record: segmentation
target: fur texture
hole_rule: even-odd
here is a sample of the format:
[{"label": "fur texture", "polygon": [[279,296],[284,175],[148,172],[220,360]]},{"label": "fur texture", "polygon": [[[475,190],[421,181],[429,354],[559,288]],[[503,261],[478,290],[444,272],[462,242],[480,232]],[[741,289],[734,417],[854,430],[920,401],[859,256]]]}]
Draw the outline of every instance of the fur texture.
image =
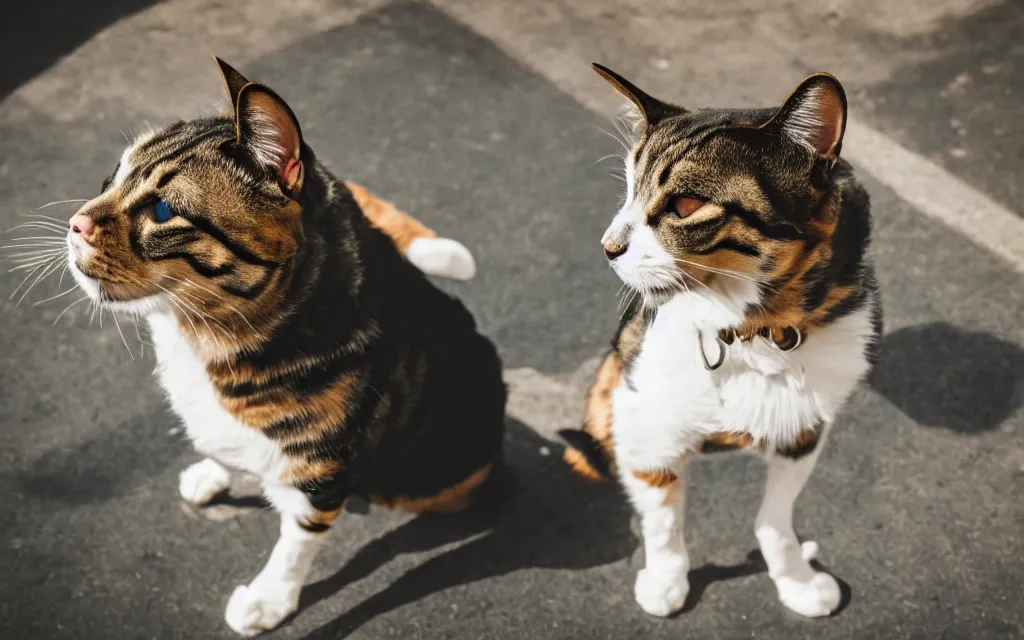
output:
[{"label": "fur texture", "polygon": [[643,610],[663,617],[679,610],[686,598],[689,561],[682,535],[685,461],[702,452],[743,449],[759,452],[768,462],[767,487],[754,529],[782,603],[803,616],[829,615],[839,604],[839,590],[835,578],[808,565],[813,545],[801,549],[792,527],[792,505],[810,474],[829,428],[856,385],[868,372],[882,323],[873,271],[865,256],[871,221],[866,196],[839,155],[846,116],[846,98],[837,80],[824,74],[811,75],[779,109],[688,111],[651,98],[609,69],[597,69],[634,103],[641,118],[638,136],[626,165],[627,195],[601,242],[616,272],[633,294],[589,397],[583,430],[567,434],[567,460],[586,477],[617,474],[640,515],[648,564],[637,577],[635,595]]},{"label": "fur texture", "polygon": [[182,471],[178,487],[184,499],[203,504],[228,487],[231,468],[258,475],[267,498],[282,515],[281,536],[262,572],[232,594],[226,613],[227,624],[245,636],[271,629],[295,611],[302,586],[316,553],[347,498],[352,495],[417,512],[450,512],[466,508],[501,456],[506,395],[498,355],[462,304],[433,286],[419,270],[460,279],[473,276],[473,258],[461,244],[444,238],[360,186],[335,180],[303,141],[295,116],[278,95],[220,62],[234,115],[178,123],[133,143],[99,194],[72,218],[68,260],[77,282],[93,299],[118,312],[146,316],[159,363],[158,378],[195,447],[205,458]]}]

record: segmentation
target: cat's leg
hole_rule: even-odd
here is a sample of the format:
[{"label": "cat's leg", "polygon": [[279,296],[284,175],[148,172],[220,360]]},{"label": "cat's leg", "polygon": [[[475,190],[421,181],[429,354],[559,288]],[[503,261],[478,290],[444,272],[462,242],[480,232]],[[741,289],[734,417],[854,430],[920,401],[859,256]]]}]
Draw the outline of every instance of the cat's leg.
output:
[{"label": "cat's leg", "polygon": [[823,444],[823,437],[816,443],[812,443],[813,450],[774,452],[766,455],[767,472],[764,498],[756,518],[755,533],[771,577],[776,585],[781,603],[795,612],[808,617],[827,616],[838,607],[841,595],[837,581],[829,574],[817,571],[809,564],[818,550],[815,542],[805,542],[802,548],[795,534],[792,521],[794,504],[812,471]]},{"label": "cat's leg", "polygon": [[225,614],[225,619],[229,626],[241,635],[251,636],[274,628],[298,609],[299,596],[317,554],[328,536],[331,524],[340,512],[343,498],[338,498],[337,507],[326,511],[320,501],[315,508],[309,494],[288,484],[268,483],[264,486],[265,495],[281,514],[280,536],[265,566],[248,585],[238,586],[230,597]]},{"label": "cat's leg", "polygon": [[213,459],[207,457],[189,466],[179,474],[179,493],[184,500],[197,505],[203,505],[208,503],[217,495],[229,487],[231,478],[229,470]]},{"label": "cat's leg", "polygon": [[458,280],[470,280],[475,273],[475,263],[472,255],[464,245],[449,238],[438,237],[437,233],[413,217],[359,185],[351,182],[344,183],[352,193],[367,219],[377,228],[390,238],[402,254],[423,272],[431,275]]},{"label": "cat's leg", "polygon": [[638,573],[635,585],[635,599],[642,609],[649,614],[665,617],[683,608],[689,589],[688,579],[689,559],[685,546],[683,526],[684,506],[683,464],[679,463],[654,469],[633,469],[620,465],[620,476],[630,498],[640,517],[645,554],[645,567]]}]

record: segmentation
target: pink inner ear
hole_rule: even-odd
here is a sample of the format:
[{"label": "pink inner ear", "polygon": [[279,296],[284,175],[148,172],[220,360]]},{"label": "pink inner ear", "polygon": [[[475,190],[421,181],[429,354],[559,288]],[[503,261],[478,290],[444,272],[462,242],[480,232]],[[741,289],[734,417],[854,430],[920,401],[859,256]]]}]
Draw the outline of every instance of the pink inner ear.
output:
[{"label": "pink inner ear", "polygon": [[294,158],[290,158],[279,174],[282,181],[288,189],[293,189],[301,182],[303,169],[301,161]]},{"label": "pink inner ear", "polygon": [[823,156],[834,155],[836,145],[838,144],[841,133],[843,114],[842,102],[834,92],[823,89],[818,89],[813,100],[816,104],[817,119],[820,123],[812,137],[811,142],[817,152]]},{"label": "pink inner ear", "polygon": [[276,169],[277,173],[283,178],[289,161],[297,159],[300,152],[300,136],[287,109],[271,96],[259,91],[246,91],[245,96],[245,112],[251,131],[250,145],[259,160]]}]

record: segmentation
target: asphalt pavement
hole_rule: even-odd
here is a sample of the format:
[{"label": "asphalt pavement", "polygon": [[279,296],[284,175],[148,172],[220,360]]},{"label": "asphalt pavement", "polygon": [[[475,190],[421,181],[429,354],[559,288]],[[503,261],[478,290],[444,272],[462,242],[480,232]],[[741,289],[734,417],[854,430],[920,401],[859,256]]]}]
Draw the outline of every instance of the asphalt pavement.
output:
[{"label": "asphalt pavement", "polygon": [[[1019,218],[1024,164],[1022,7],[1011,0],[784,2],[699,3],[689,0],[567,2],[443,0],[436,3],[308,0],[294,3],[119,0],[97,5],[43,0],[9,16],[0,35],[0,230],[48,202],[95,195],[133,131],[214,110],[224,100],[211,55],[219,55],[284,95],[300,119],[306,139],[337,175],[363,183],[474,251],[479,273],[471,283],[441,285],[463,297],[502,353],[510,386],[508,458],[511,476],[487,507],[463,516],[415,518],[374,508],[343,516],[319,560],[298,614],[271,638],[1011,638],[1024,637],[1024,506],[1024,277],[965,230],[945,225],[908,194],[920,165],[943,173],[957,194],[980,194]],[[855,159],[876,215],[873,248],[887,319],[880,366],[848,404],[796,512],[798,532],[822,545],[821,561],[845,584],[845,606],[832,618],[808,621],[789,613],[777,602],[752,533],[762,473],[756,460],[731,455],[696,462],[689,472],[687,537],[694,567],[686,612],[668,621],[646,617],[632,600],[638,541],[628,506],[616,487],[579,481],[562,465],[555,430],[577,424],[588,379],[616,324],[616,282],[597,243],[623,192],[607,156],[618,151],[607,115],[619,102],[585,64],[601,60],[655,93],[691,106],[777,104],[809,70],[831,70],[847,85],[853,117],[916,160],[882,176],[867,152]],[[143,333],[121,323],[131,357],[108,313],[101,324],[80,304],[54,323],[71,297],[33,305],[58,291],[55,277],[16,306],[18,277],[0,276],[0,631],[0,638],[231,638],[221,616],[229,593],[260,570],[277,535],[277,521],[247,479],[239,479],[231,500],[202,510],[183,505],[176,492],[177,473],[195,458],[150,373],[155,364]],[[57,203],[41,213],[68,218],[75,205]]]}]

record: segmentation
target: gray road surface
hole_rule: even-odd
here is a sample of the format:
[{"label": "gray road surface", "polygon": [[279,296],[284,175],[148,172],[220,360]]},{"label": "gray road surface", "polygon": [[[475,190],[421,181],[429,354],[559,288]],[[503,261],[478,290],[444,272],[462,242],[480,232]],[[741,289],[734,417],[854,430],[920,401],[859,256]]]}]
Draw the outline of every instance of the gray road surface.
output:
[{"label": "gray road surface", "polygon": [[[5,22],[0,39],[0,228],[49,201],[94,195],[116,161],[129,131],[210,111],[224,99],[209,54],[222,56],[285,95],[301,120],[307,140],[339,175],[368,185],[476,252],[479,276],[455,287],[502,350],[511,387],[508,451],[516,485],[493,513],[418,519],[378,510],[343,517],[294,618],[274,638],[1024,638],[1024,509],[1019,496],[1024,489],[1024,281],[1012,265],[929,217],[889,188],[915,176],[861,174],[873,198],[876,223],[873,251],[883,288],[887,324],[880,369],[852,399],[798,508],[798,529],[822,545],[824,563],[847,585],[847,605],[831,619],[806,621],[779,606],[751,535],[762,475],[754,459],[722,457],[692,466],[687,535],[694,561],[688,610],[671,621],[646,617],[631,600],[637,543],[628,508],[615,487],[587,485],[565,472],[552,433],[577,422],[587,377],[615,324],[616,282],[596,244],[622,193],[604,156],[617,151],[604,112],[617,101],[584,63],[599,59],[667,97],[695,106],[777,103],[809,70],[830,69],[846,83],[856,119],[1018,215],[1022,210],[1021,4],[964,0],[881,2],[704,3],[688,0],[578,2],[447,0],[433,4],[373,1],[209,3],[193,0],[80,3],[40,0]],[[176,493],[176,473],[195,458],[149,374],[154,364],[130,326],[124,326],[132,361],[108,315],[102,327],[78,306],[53,326],[63,301],[31,305],[58,290],[42,286],[19,306],[6,299],[19,281],[5,275],[0,286],[0,638],[229,638],[221,613],[232,588],[256,574],[277,535],[276,519],[240,480],[234,502],[199,511],[182,505]],[[74,205],[55,205],[45,212],[69,217]]]}]

